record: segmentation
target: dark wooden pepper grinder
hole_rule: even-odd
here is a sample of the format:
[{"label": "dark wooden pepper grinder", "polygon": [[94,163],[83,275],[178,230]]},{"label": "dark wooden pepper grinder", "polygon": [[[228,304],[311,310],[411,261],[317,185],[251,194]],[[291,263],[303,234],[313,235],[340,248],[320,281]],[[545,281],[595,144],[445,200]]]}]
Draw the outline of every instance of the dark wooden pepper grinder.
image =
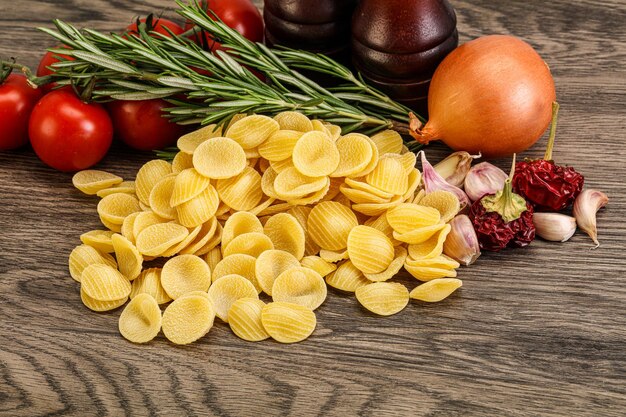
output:
[{"label": "dark wooden pepper grinder", "polygon": [[340,61],[349,61],[350,29],[350,21],[358,0],[264,0],[264,14],[266,43],[270,46],[281,45],[297,49],[302,49],[318,53],[322,53]]},{"label": "dark wooden pepper grinder", "polygon": [[361,0],[354,13],[352,23],[352,55],[354,65],[372,85],[380,89],[394,99],[406,105],[423,115],[427,114],[427,97],[430,80],[437,66],[458,44],[458,33],[456,27],[456,16],[453,8],[447,0]]}]

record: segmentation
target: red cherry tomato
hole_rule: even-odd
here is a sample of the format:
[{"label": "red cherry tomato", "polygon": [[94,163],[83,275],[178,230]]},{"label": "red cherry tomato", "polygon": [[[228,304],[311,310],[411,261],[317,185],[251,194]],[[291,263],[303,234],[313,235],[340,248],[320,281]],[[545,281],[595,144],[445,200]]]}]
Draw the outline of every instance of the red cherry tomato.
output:
[{"label": "red cherry tomato", "polygon": [[148,150],[161,149],[175,143],[179,137],[185,133],[186,129],[182,126],[176,124],[163,117],[163,108],[167,107],[168,103],[160,99],[132,101],[115,101],[108,104],[108,108],[117,137],[130,147],[140,150]]},{"label": "red cherry tomato", "polygon": [[[179,35],[184,32],[183,28],[179,25],[172,21],[164,18],[154,18],[152,21],[153,28],[148,28],[148,31],[154,31],[169,37],[170,35],[167,29],[169,29],[175,35]],[[134,35],[138,35],[138,27],[137,22],[135,22],[126,27],[126,31]],[[139,21],[145,23],[147,19],[142,17]]]},{"label": "red cherry tomato", "polygon": [[70,89],[64,88],[47,93],[36,105],[31,115],[29,125],[29,133],[32,146],[36,153],[43,162],[59,171],[76,171],[88,168],[100,161],[106,154],[112,142],[113,134],[113,127],[109,116],[103,106],[95,103],[85,103]]},{"label": "red cherry tomato", "polygon": [[[226,25],[236,30],[248,39],[254,42],[262,42],[264,35],[264,28],[262,16],[256,6],[249,0],[208,0],[203,6],[205,10],[214,12]],[[190,38],[200,45],[205,45],[210,47],[213,51],[220,48],[221,46],[205,35],[204,43],[199,35],[195,35]],[[196,25],[188,21],[185,26],[185,31],[190,29]],[[209,16],[212,16],[209,11]]]},{"label": "red cherry tomato", "polygon": [[20,74],[10,74],[0,86],[0,150],[4,150],[15,149],[24,145],[28,142],[28,124],[30,115],[34,107],[43,94],[42,90],[32,88],[27,82],[26,77]]},{"label": "red cherry tomato", "polygon": [[[49,51],[45,53],[40,62],[36,73],[38,77],[46,76],[52,74],[54,71],[48,68],[53,64],[60,61],[60,60],[54,56],[58,56],[66,60],[74,60],[74,58],[70,56],[56,54]],[[54,87],[56,83],[51,83],[39,87],[45,92],[49,92]],[[64,46],[60,46],[56,48],[63,48],[70,49]]]}]

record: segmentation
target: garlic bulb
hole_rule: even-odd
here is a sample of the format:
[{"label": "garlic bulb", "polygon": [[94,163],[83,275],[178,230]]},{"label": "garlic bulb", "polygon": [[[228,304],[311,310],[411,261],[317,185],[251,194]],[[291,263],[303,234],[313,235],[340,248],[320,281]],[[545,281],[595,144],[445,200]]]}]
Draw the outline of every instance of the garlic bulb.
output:
[{"label": "garlic bulb", "polygon": [[472,167],[466,176],[464,182],[464,188],[465,192],[472,201],[476,201],[487,194],[493,194],[502,189],[508,176],[504,171],[488,162],[482,162]]},{"label": "garlic bulb", "polygon": [[463,186],[464,180],[471,167],[472,160],[480,157],[480,155],[472,155],[464,151],[458,151],[451,154],[443,160],[434,166],[434,170],[448,183],[459,188]]},{"label": "garlic bulb", "polygon": [[537,212],[533,214],[533,223],[534,223],[537,235],[547,241],[564,242],[570,239],[576,231],[576,218],[559,213]]},{"label": "garlic bulb", "polygon": [[466,266],[473,264],[481,254],[480,248],[477,236],[471,221],[467,215],[459,215],[450,221],[451,230],[444,243],[443,252],[448,256]]},{"label": "garlic bulb", "polygon": [[425,152],[421,150],[422,175],[425,193],[428,194],[434,191],[443,190],[451,192],[459,199],[461,211],[471,204],[468,197],[463,190],[446,182],[435,170],[431,164],[427,160],[425,156]]},{"label": "garlic bulb", "polygon": [[596,215],[598,210],[606,205],[609,200],[607,195],[601,191],[590,189],[586,189],[581,192],[574,202],[573,213],[579,228],[587,233],[591,237],[597,248],[600,244],[597,238],[597,234]]}]

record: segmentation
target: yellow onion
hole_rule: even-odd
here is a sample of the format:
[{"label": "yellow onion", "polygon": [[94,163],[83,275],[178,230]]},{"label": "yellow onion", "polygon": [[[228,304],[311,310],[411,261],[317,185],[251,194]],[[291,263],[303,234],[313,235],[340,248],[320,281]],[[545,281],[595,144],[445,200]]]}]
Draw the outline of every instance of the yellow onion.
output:
[{"label": "yellow onion", "polygon": [[424,125],[412,115],[411,122],[411,134],[419,142],[425,144],[439,139],[455,150],[461,150],[473,153],[479,153],[488,158],[508,156],[526,150],[536,142],[545,131],[551,121],[552,103],[556,99],[554,81],[547,65],[531,46],[518,38],[502,35],[493,35],[479,38],[464,44],[450,53],[438,67],[431,81],[428,98],[429,121]]}]

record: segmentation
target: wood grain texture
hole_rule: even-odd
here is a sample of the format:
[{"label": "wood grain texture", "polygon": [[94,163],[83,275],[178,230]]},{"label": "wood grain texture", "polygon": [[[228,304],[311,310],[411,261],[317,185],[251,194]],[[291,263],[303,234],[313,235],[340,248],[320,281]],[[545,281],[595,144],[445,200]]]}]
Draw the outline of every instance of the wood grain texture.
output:
[{"label": "wood grain texture", "polygon": [[[0,416],[155,416],[186,415],[238,416],[281,415],[309,416],[470,416],[621,416],[626,408],[626,286],[624,282],[626,234],[625,168],[626,94],[626,5],[623,0],[520,1],[455,0],[461,41],[491,33],[510,33],[530,41],[549,64],[555,76],[561,111],[555,159],[575,166],[586,175],[587,185],[608,192],[612,202],[599,215],[601,248],[591,251],[591,241],[579,231],[566,245],[535,241],[528,249],[483,255],[476,265],[459,271],[465,287],[448,300],[434,305],[411,303],[403,313],[387,318],[374,317],[359,306],[353,297],[332,292],[318,312],[318,327],[309,341],[288,347],[274,342],[246,343],[233,336],[227,326],[219,323],[203,340],[189,347],[176,347],[160,336],[147,346],[133,346],[117,334],[118,311],[97,315],[81,305],[77,285],[68,275],[66,259],[81,233],[99,226],[95,210],[96,198],[86,197],[71,187],[71,176],[43,167],[29,149],[0,154]],[[0,57],[13,56],[33,67],[51,40],[34,29],[57,18],[105,30],[118,30],[138,14],[163,9],[169,17],[174,3],[167,0],[55,0],[0,1]],[[137,154],[117,146],[98,167],[130,178],[150,154]],[[545,138],[523,156],[539,157],[545,144]],[[434,146],[428,149],[434,162],[445,154],[444,147]]]}]

